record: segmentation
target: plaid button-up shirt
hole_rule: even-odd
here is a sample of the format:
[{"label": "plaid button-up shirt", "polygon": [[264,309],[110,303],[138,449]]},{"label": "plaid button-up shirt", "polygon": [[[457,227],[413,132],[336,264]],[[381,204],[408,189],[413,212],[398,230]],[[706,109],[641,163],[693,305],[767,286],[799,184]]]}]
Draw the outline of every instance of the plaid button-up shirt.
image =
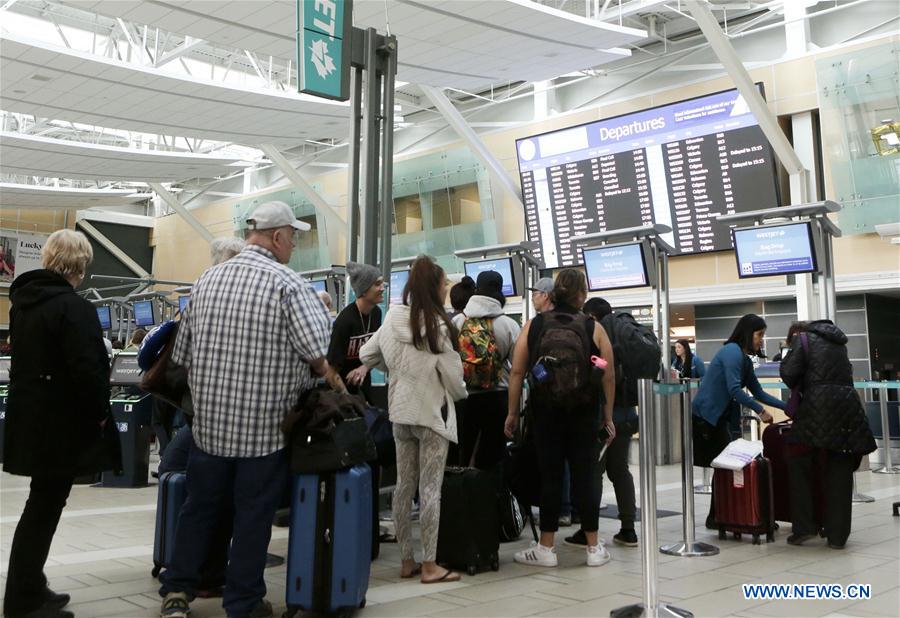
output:
[{"label": "plaid button-up shirt", "polygon": [[309,282],[277,261],[269,250],[250,244],[239,255],[206,271],[192,289],[191,300],[182,318],[172,356],[174,362],[186,367],[195,411],[193,430],[195,442],[203,451],[216,456],[249,458],[268,455],[284,447],[286,442],[279,425],[304,391],[312,387],[314,382],[308,363],[326,356],[330,329],[330,316]]}]

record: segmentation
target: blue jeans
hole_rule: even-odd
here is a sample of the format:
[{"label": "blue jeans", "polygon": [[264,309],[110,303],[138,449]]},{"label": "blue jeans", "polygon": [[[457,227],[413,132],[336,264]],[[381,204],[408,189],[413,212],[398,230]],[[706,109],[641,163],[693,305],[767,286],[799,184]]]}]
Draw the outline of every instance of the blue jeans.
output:
[{"label": "blue jeans", "polygon": [[212,534],[222,511],[233,505],[234,515],[233,533],[227,570],[223,606],[229,616],[247,615],[265,596],[264,572],[273,519],[288,479],[288,460],[285,448],[264,457],[248,458],[217,457],[204,452],[194,444],[191,448],[187,469],[187,498],[179,515],[175,539],[175,551],[169,568],[161,574],[160,596],[173,592],[185,592],[192,601],[195,595],[200,572],[208,554]]}]

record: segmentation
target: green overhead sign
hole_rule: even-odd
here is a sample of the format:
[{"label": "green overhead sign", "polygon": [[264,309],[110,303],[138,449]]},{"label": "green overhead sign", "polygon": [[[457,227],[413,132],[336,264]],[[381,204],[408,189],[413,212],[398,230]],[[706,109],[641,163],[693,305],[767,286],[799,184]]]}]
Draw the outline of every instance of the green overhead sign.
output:
[{"label": "green overhead sign", "polygon": [[297,45],[299,78],[298,90],[302,93],[343,101],[349,99],[350,45],[352,26],[352,0],[297,0]]}]

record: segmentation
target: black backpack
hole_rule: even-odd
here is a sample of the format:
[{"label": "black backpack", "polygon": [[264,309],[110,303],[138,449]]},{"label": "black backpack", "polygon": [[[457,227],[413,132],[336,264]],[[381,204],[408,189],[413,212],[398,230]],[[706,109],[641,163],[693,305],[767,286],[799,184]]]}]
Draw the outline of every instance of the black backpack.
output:
[{"label": "black backpack", "polygon": [[588,335],[588,325],[590,318],[580,313],[573,314],[554,311],[542,314],[543,324],[536,348],[532,353],[532,367],[542,364],[547,373],[546,380],[538,380],[532,371],[532,383],[535,398],[543,404],[558,407],[575,408],[593,404],[596,400],[597,391],[596,384],[592,384],[591,341]]},{"label": "black backpack", "polygon": [[658,340],[651,328],[639,324],[632,315],[626,312],[618,312],[604,317],[601,322],[611,342],[617,367],[617,382],[621,371],[623,380],[652,379],[657,378],[660,372],[662,354]]}]

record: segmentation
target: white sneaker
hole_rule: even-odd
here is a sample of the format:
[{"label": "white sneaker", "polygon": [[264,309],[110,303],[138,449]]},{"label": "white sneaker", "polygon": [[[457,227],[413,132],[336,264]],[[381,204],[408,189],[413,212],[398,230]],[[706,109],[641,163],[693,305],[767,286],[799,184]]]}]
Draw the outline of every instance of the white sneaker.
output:
[{"label": "white sneaker", "polygon": [[538,543],[532,543],[530,548],[515,553],[514,558],[515,562],[534,566],[551,567],[556,567],[558,563],[555,547],[546,547]]},{"label": "white sneaker", "polygon": [[602,543],[599,543],[595,546],[589,546],[586,548],[587,566],[594,567],[598,567],[603,565],[610,561],[611,556]]}]

